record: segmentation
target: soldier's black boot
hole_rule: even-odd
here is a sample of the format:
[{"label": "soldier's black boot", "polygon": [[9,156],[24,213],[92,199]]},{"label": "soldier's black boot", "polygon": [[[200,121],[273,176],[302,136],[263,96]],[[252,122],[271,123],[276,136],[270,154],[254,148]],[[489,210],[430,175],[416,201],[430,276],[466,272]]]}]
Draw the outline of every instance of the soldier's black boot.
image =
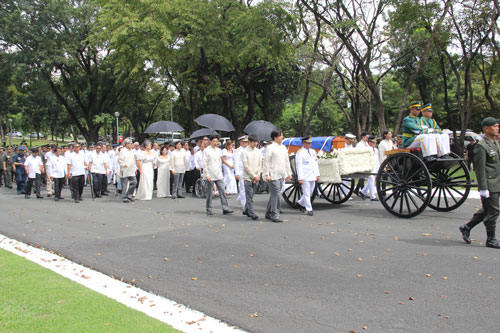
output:
[{"label": "soldier's black boot", "polygon": [[471,229],[465,224],[461,226],[460,225],[459,229],[462,234],[463,239],[466,244],[470,244],[471,242],[470,237],[470,233]]},{"label": "soldier's black boot", "polygon": [[487,234],[486,247],[488,247],[500,249],[500,242],[496,239],[495,234],[495,230],[487,230]]}]

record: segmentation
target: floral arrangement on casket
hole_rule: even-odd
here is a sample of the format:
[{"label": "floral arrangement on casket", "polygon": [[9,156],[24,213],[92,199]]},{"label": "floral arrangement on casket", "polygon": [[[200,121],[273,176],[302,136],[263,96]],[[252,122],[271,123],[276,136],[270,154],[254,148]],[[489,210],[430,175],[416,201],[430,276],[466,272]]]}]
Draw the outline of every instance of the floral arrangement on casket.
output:
[{"label": "floral arrangement on casket", "polygon": [[358,173],[372,172],[374,163],[373,156],[373,150],[370,148],[346,148],[344,149],[333,150],[329,153],[322,151],[318,152],[318,163],[321,182],[326,183],[342,183],[342,176]]},{"label": "floral arrangement on casket", "polygon": [[357,173],[363,173],[372,172],[374,165],[373,150],[370,148],[348,148],[338,150],[338,155],[340,174],[343,175],[347,175]]},{"label": "floral arrangement on casket", "polygon": [[324,183],[341,183],[342,181],[339,168],[339,163],[337,150],[333,150],[332,152],[328,153],[321,150],[317,153],[318,160],[318,164],[320,175],[320,181]]}]

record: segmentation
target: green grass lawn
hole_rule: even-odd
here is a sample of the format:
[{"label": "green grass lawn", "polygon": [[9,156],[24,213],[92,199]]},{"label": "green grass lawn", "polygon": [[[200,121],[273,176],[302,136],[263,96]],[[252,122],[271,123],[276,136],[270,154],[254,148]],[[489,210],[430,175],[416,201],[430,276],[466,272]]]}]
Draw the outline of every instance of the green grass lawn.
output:
[{"label": "green grass lawn", "polygon": [[0,249],[0,332],[136,332],[179,332],[159,321],[108,298],[21,257]]},{"label": "green grass lawn", "polygon": [[[32,137],[31,142],[31,147],[37,147],[48,144],[56,143],[60,145],[63,144],[70,142],[67,140],[64,142],[60,141],[62,140],[54,141],[47,138],[46,138],[38,140]],[[15,146],[20,145],[21,141],[22,142],[23,138],[16,138],[12,138],[12,145]],[[30,147],[30,142],[29,138],[24,138],[26,142],[28,147]],[[7,138],[7,142],[6,140],[7,145],[9,145],[9,138]]]}]

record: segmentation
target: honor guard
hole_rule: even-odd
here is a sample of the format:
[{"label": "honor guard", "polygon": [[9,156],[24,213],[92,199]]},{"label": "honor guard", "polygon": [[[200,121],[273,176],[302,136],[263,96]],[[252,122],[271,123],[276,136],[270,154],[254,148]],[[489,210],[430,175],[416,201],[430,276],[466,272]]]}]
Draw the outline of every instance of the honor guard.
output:
[{"label": "honor guard", "polygon": [[421,109],[421,103],[415,102],[409,105],[410,113],[403,121],[403,148],[421,148],[421,151],[424,158],[433,157],[437,155],[437,146],[435,137],[431,135],[427,135],[427,130],[422,127],[421,119],[418,117]]},{"label": "honor guard", "polygon": [[420,119],[421,126],[424,132],[427,133],[435,138],[437,146],[437,154],[439,157],[450,154],[450,147],[449,138],[448,134],[442,132],[441,128],[440,128],[435,119],[433,119],[433,113],[432,104],[430,103],[423,106],[421,110],[422,116]]},{"label": "honor guard", "polygon": [[315,149],[311,149],[312,139],[309,137],[301,138],[303,147],[296,153],[295,158],[297,177],[302,189],[302,195],[298,202],[306,211],[308,215],[312,216],[313,212],[311,202],[311,196],[315,188],[316,183],[320,178],[318,162]]},{"label": "honor guard", "polygon": [[474,169],[476,173],[479,191],[481,198],[482,208],[475,213],[470,222],[461,226],[459,229],[462,234],[463,239],[467,244],[471,244],[470,233],[473,228],[480,223],[483,222],[486,228],[487,237],[486,244],[487,247],[500,248],[500,243],[496,238],[496,222],[499,215],[500,181],[500,146],[496,138],[499,133],[499,120],[491,117],[486,117],[481,124],[485,135],[484,139],[477,143],[474,149]]}]

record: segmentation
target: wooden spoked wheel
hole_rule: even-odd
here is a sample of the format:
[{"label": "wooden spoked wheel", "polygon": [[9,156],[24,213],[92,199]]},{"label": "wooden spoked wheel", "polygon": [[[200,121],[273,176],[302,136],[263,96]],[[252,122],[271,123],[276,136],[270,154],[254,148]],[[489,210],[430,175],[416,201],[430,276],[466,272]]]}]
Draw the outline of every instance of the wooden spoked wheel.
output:
[{"label": "wooden spoked wheel", "polygon": [[425,210],[431,199],[432,183],[430,174],[424,162],[416,156],[410,153],[398,153],[388,157],[382,164],[379,169],[376,180],[377,191],[380,200],[385,209],[395,216],[406,218],[410,218],[416,216]]},{"label": "wooden spoked wheel", "polygon": [[347,178],[342,178],[342,183],[322,183],[318,185],[318,189],[320,192],[323,198],[333,204],[340,204],[346,202],[351,197],[355,187],[355,179],[346,177]]},{"label": "wooden spoked wheel", "polygon": [[470,184],[471,180],[470,173],[464,161],[460,159],[456,154],[450,152],[450,156],[457,159],[449,162],[440,163],[437,168],[430,171],[432,182],[432,192],[429,207],[430,207],[438,211],[451,211],[462,205],[466,200],[470,192]]}]

